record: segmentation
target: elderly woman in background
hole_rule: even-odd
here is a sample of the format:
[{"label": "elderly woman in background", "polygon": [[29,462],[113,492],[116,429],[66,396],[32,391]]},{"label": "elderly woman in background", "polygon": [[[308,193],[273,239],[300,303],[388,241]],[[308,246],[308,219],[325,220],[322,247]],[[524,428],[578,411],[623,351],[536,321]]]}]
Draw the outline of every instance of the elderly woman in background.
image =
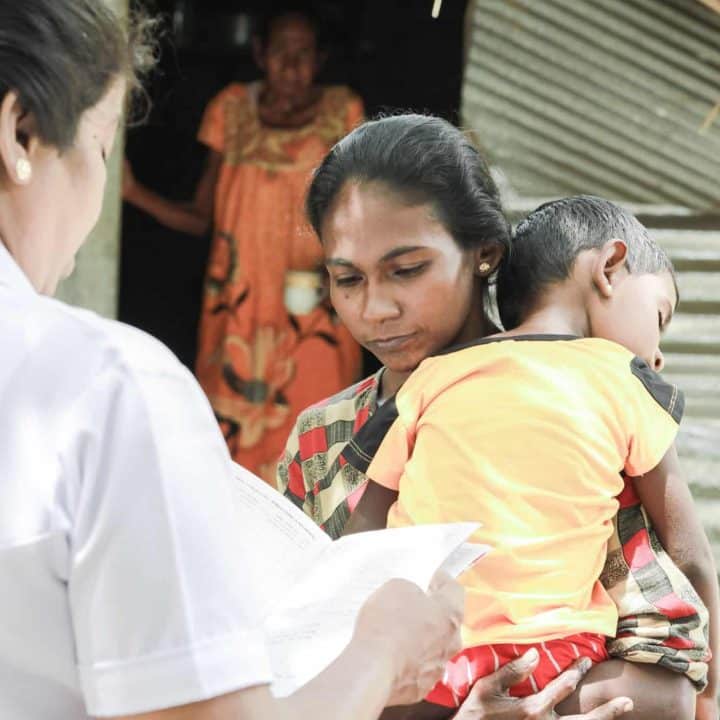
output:
[{"label": "elderly woman in background", "polygon": [[310,174],[333,144],[362,120],[362,101],[345,86],[319,86],[315,79],[323,60],[317,20],[297,3],[267,13],[254,39],[255,59],[265,78],[249,85],[232,83],[208,104],[199,132],[199,140],[210,149],[207,163],[192,202],[183,205],[162,198],[138,182],[125,165],[124,199],[154,217],[158,222],[187,234],[203,235],[214,225],[201,319],[196,374],[212,405],[234,459],[273,484],[276,463],[299,410],[358,379],[360,349],[322,298],[324,291],[321,251],[303,220],[303,198]]},{"label": "elderly woman in background", "polygon": [[99,0],[0,0],[0,465],[0,716],[21,720],[79,720],[88,716],[166,720],[266,720],[294,718],[373,720],[388,701],[413,702],[429,689],[458,645],[463,594],[457,584],[439,578],[428,594],[408,582],[394,581],[379,589],[361,610],[351,644],[329,668],[294,695],[280,702],[270,695],[271,668],[243,552],[258,540],[246,536],[233,517],[232,462],[206,399],[195,381],[166,348],[141,332],[49,299],[60,280],[72,270],[74,257],[100,215],[107,164],[122,113],[127,86],[133,84],[138,64],[151,55],[142,37],[147,21],[132,20],[128,37],[120,20]]}]

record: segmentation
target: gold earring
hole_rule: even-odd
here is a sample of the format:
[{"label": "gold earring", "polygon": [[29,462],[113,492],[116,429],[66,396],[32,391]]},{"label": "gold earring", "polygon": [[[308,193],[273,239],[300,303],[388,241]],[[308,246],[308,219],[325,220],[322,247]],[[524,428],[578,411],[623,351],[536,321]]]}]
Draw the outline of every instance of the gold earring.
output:
[{"label": "gold earring", "polygon": [[32,167],[30,162],[25,158],[19,158],[16,163],[16,172],[18,181],[22,184],[26,184],[30,181],[32,174]]},{"label": "gold earring", "polygon": [[487,274],[490,271],[491,267],[489,263],[487,262],[482,262],[478,267],[479,272],[483,274]]}]

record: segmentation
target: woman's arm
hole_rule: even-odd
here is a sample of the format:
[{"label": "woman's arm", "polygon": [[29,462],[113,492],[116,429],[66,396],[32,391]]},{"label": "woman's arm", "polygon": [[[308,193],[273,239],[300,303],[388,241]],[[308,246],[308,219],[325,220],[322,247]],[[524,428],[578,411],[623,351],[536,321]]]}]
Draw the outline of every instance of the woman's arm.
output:
[{"label": "woman's arm", "polygon": [[357,505],[343,531],[343,535],[347,535],[362,532],[386,528],[388,510],[397,499],[398,492],[387,488],[368,479],[368,486]]},{"label": "woman's arm", "polygon": [[612,659],[593,666],[574,693],[556,708],[562,717],[576,713],[588,712],[611,699],[620,696],[631,697],[635,708],[626,716],[628,720],[692,720],[694,714],[696,690],[685,676],[654,665],[637,663],[616,659]]},{"label": "woman's arm", "polygon": [[718,718],[717,695],[720,682],[720,595],[715,564],[710,545],[697,514],[694,502],[687,485],[682,476],[676,450],[673,445],[657,467],[643,476],[632,479],[638,495],[664,548],[678,567],[687,577],[709,610],[710,649],[714,657],[709,663],[708,686],[698,699],[698,711],[696,717],[709,720]]},{"label": "woman's arm", "polygon": [[170,228],[190,235],[201,236],[205,235],[211,226],[214,206],[214,196],[222,162],[222,154],[210,149],[203,173],[198,183],[193,200],[189,203],[179,203],[167,200],[135,180],[130,164],[125,160],[123,174],[123,196],[124,200],[152,216],[156,221]]},{"label": "woman's arm", "polygon": [[[292,699],[279,703],[273,699],[267,687],[252,688],[211,700],[174,709],[116,720],[240,720],[295,720],[307,717],[316,720],[339,717],[345,720],[374,720],[377,716],[369,706],[360,709],[351,698],[349,706],[345,702],[345,689],[358,696],[360,689],[370,687],[375,694],[386,692],[387,678],[392,677],[390,669],[372,647],[363,643],[353,646],[353,642],[341,658],[323,674],[323,683],[327,683],[331,693],[327,697],[323,691],[314,691],[314,682],[307,686],[311,706],[294,706]],[[508,696],[508,688],[526,679],[537,664],[538,657],[526,655],[478,681],[453,720],[556,720],[559,716],[571,720],[610,720],[619,716],[634,717],[626,714],[634,705],[627,697],[619,697],[601,705],[596,704],[584,714],[557,715],[554,708],[574,690],[587,671],[581,660],[550,683],[538,694],[522,699]],[[675,698],[666,693],[661,696],[667,701],[668,714],[655,716],[656,720],[676,718],[671,709],[677,707]],[[342,707],[336,707],[341,697]]]}]

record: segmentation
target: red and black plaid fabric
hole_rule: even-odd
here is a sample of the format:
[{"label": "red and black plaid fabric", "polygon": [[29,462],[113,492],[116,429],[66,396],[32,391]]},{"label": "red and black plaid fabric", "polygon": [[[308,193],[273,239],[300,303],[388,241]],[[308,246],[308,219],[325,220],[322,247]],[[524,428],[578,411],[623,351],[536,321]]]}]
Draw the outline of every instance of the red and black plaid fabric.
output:
[{"label": "red and black plaid fabric", "polygon": [[380,372],[335,395],[303,411],[298,418],[278,467],[278,488],[334,539],[340,537],[351,513],[365,489],[368,478],[346,462],[342,454],[349,442],[377,408],[377,396]]},{"label": "red and black plaid fabric", "polygon": [[[687,675],[698,688],[705,686],[710,653],[708,647],[708,612],[689,582],[662,548],[629,482],[619,499],[620,507],[608,548],[608,556],[601,580],[619,609],[618,637],[608,642],[609,655],[630,661],[656,664]],[[334,539],[340,537],[348,519],[366,487],[367,477],[352,465],[363,466],[351,441],[376,410],[380,372],[304,411],[299,417],[278,468],[278,488]]]},{"label": "red and black plaid fabric", "polygon": [[688,580],[663,549],[640,502],[630,481],[626,481],[624,492],[618,497],[620,505],[613,533],[608,545],[608,557],[600,579],[618,608],[620,618],[616,638],[608,640],[608,650],[611,656],[637,662],[656,664],[688,676],[698,689],[703,689],[707,681],[707,664],[711,657],[708,642],[708,611]]}]

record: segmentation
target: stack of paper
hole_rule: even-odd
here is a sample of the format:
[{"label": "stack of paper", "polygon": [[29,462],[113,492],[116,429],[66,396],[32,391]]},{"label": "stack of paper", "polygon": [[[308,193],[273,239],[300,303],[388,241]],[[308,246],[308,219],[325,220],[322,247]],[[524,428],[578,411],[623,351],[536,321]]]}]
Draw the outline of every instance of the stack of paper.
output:
[{"label": "stack of paper", "polygon": [[322,671],[340,654],[351,638],[358,610],[375,590],[392,578],[407,579],[426,589],[434,573],[441,567],[455,577],[487,552],[487,547],[463,542],[479,527],[474,523],[427,525],[350,535],[334,542],[294,505],[245,469],[236,466],[236,493],[238,520],[247,536],[257,539],[256,551],[247,556],[254,579],[253,590],[266,613],[265,626],[275,678],[272,691],[278,696],[287,696]]}]

